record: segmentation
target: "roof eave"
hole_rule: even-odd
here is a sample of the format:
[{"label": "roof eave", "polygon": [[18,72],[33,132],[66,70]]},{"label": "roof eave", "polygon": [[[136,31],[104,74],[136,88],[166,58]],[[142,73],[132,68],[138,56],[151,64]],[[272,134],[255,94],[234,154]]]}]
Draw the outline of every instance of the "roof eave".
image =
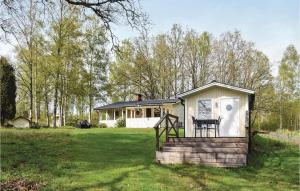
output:
[{"label": "roof eave", "polygon": [[225,88],[241,92],[248,94],[255,94],[255,91],[247,89],[237,87],[229,85],[216,82],[212,83],[211,83],[195,89],[193,90],[191,90],[185,93],[183,93],[179,95],[178,96],[178,97],[183,98],[190,95],[206,89],[212,87],[216,86]]},{"label": "roof eave", "polygon": [[169,101],[171,102],[159,103],[148,103],[136,105],[129,105],[117,107],[111,107],[105,108],[97,107],[99,108],[94,108],[94,110],[103,110],[114,109],[121,108],[132,107],[147,106],[160,106],[168,104],[174,104],[180,101]]}]

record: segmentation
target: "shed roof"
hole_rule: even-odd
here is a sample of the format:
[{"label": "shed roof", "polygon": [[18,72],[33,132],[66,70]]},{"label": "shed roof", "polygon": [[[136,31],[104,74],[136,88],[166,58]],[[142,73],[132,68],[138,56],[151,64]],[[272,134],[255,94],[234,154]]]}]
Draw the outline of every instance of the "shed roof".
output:
[{"label": "shed roof", "polygon": [[133,101],[128,101],[118,102],[94,108],[96,110],[114,109],[119,108],[129,107],[146,106],[153,106],[157,105],[157,106],[170,103],[175,103],[179,101],[178,99],[154,99],[156,100],[151,100]]},{"label": "shed roof", "polygon": [[198,88],[193,89],[182,93],[177,96],[177,97],[182,98],[195,93],[209,88],[212,87],[220,87],[233,90],[236,91],[242,92],[248,94],[254,94],[255,92],[256,91],[252,90],[235,86],[229,85],[224,83],[216,82],[218,81],[213,81],[205,85]]},{"label": "shed roof", "polygon": [[14,117],[13,121],[20,119],[23,119],[28,121],[29,122],[31,121],[27,118],[22,116],[19,116],[15,118]]}]

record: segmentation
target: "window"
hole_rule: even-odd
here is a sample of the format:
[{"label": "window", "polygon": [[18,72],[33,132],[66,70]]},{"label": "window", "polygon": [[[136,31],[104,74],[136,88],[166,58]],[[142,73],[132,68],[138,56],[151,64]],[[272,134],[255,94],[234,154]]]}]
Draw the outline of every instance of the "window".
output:
[{"label": "window", "polygon": [[143,110],[141,108],[137,108],[135,111],[135,118],[141,118],[143,115]]},{"label": "window", "polygon": [[161,113],[160,109],[154,108],[154,117],[160,117],[160,111]]},{"label": "window", "polygon": [[115,118],[118,119],[119,117],[119,111],[115,111]]},{"label": "window", "polygon": [[149,118],[151,117],[151,108],[146,108],[146,117]]},{"label": "window", "polygon": [[127,118],[131,118],[131,110],[127,110]]},{"label": "window", "polygon": [[229,111],[233,110],[232,109],[232,105],[231,104],[227,104],[226,106],[226,110]]},{"label": "window", "polygon": [[199,100],[198,103],[198,118],[201,119],[211,119],[212,117],[212,104],[211,100]]}]

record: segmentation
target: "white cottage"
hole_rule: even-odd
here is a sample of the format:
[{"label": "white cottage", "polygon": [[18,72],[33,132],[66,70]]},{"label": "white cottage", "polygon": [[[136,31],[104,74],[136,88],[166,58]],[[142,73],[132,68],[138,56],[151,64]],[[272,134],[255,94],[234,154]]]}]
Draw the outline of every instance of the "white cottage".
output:
[{"label": "white cottage", "polygon": [[246,89],[225,84],[213,81],[213,82],[203,86],[190,91],[178,95],[178,97],[184,101],[184,108],[185,120],[184,124],[187,137],[194,137],[195,135],[193,120],[193,117],[200,120],[211,119],[216,119],[220,120],[218,136],[223,137],[246,137],[246,129],[249,125],[249,114],[250,108],[253,104],[254,94],[253,90]]},{"label": "white cottage", "polygon": [[[176,99],[158,100],[141,100],[141,96],[137,101],[119,102],[95,108],[99,113],[99,123],[104,123],[111,127],[113,126],[118,118],[122,118],[126,119],[126,127],[154,127],[156,132],[156,161],[160,163],[167,164],[183,163],[202,164],[221,167],[235,167],[247,165],[248,150],[250,150],[251,140],[249,135],[251,131],[250,121],[254,100],[254,92],[255,91],[214,81],[201,87],[179,94]],[[180,128],[184,128],[184,133],[181,133]]]}]

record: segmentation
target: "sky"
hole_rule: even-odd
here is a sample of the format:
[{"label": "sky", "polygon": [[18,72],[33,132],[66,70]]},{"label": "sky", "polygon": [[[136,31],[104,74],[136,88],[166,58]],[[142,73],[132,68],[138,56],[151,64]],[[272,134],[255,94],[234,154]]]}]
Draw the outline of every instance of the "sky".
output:
[{"label": "sky", "polygon": [[[152,23],[150,34],[153,35],[168,32],[171,28],[173,24],[181,24],[185,30],[187,28],[193,29],[199,32],[207,31],[217,37],[224,32],[238,30],[241,32],[243,39],[254,42],[257,49],[265,53],[270,59],[272,66],[272,73],[276,76],[278,64],[286,47],[290,44],[294,44],[300,53],[300,0],[139,0],[143,9],[148,15]],[[125,26],[114,27],[114,31],[120,39],[136,37],[138,33]],[[12,48],[0,42],[0,55],[8,55]]]},{"label": "sky", "polygon": [[[153,24],[150,34],[155,35],[161,33],[168,32],[174,23],[180,24],[185,28],[191,28],[199,32],[207,31],[217,37],[224,32],[239,30],[245,40],[254,42],[256,47],[268,56],[272,64],[272,72],[276,76],[278,64],[286,47],[290,44],[294,44],[300,54],[300,0],[141,0],[141,5],[144,10],[149,16]],[[131,37],[138,35],[127,28],[120,27],[116,30],[120,39]]]}]

